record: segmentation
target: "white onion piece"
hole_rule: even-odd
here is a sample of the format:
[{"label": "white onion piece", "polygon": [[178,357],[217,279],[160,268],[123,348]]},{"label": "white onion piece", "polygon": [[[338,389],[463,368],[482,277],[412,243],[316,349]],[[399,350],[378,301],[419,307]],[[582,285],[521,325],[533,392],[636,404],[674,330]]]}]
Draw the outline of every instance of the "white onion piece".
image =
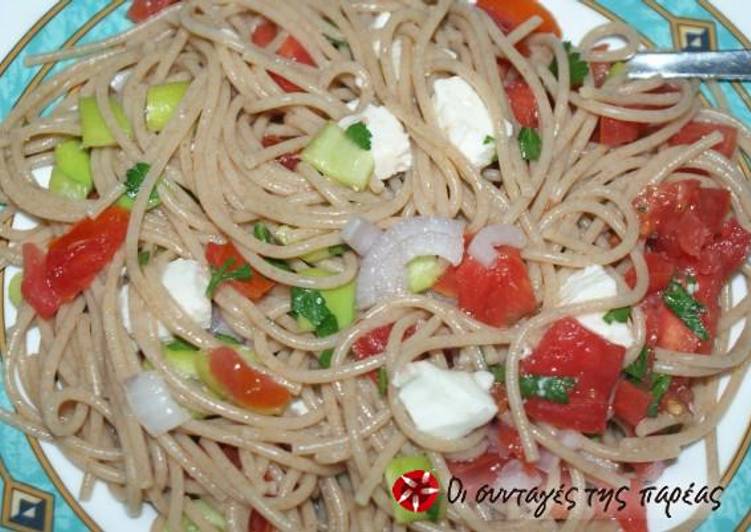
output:
[{"label": "white onion piece", "polygon": [[496,246],[506,245],[518,248],[523,248],[526,244],[527,240],[523,232],[515,226],[506,224],[495,224],[484,227],[476,234],[468,247],[468,253],[485,267],[490,268],[494,263],[498,255],[495,249]]},{"label": "white onion piece", "polygon": [[560,458],[556,455],[550,452],[545,449],[540,449],[540,457],[538,461],[534,464],[538,469],[546,473],[550,473],[552,470],[558,466],[560,462]]},{"label": "white onion piece", "polygon": [[581,446],[581,436],[578,432],[571,430],[565,429],[567,430],[560,430],[557,435],[557,440],[563,445],[568,448],[572,450],[578,450]]},{"label": "white onion piece", "polygon": [[374,224],[360,217],[352,217],[341,230],[341,237],[358,255],[362,256],[366,255],[369,250],[382,234],[382,231]]},{"label": "white onion piece", "polygon": [[212,305],[212,313],[210,331],[213,334],[221,334],[236,337],[237,333],[232,329],[225,319],[221,310],[217,305]]},{"label": "white onion piece", "polygon": [[367,308],[390,297],[401,295],[407,292],[407,276],[406,265],[416,257],[437,255],[456,265],[460,264],[463,254],[463,236],[464,224],[457,220],[435,217],[414,217],[399,221],[380,236],[367,253],[362,261],[357,284],[357,303],[360,308]]},{"label": "white onion piece", "polygon": [[190,414],[174,400],[164,379],[155,371],[145,371],[130,378],[125,383],[126,398],[131,409],[138,421],[151,435],[156,436],[164,434],[191,419]]},{"label": "white onion piece", "polygon": [[535,471],[529,472],[521,461],[513,459],[506,463],[501,470],[497,479],[494,484],[494,488],[504,488],[507,492],[513,489],[528,490],[541,484],[543,480],[539,472]]}]

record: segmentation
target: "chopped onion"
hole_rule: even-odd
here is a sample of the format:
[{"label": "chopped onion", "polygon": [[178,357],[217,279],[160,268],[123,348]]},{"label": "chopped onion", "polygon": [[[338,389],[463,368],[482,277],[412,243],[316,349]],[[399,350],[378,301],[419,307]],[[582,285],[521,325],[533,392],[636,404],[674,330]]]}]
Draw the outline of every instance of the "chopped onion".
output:
[{"label": "chopped onion", "polygon": [[563,445],[568,448],[572,450],[578,450],[581,446],[580,440],[581,436],[578,432],[571,430],[566,429],[558,431],[557,436],[558,441]]},{"label": "chopped onion", "polygon": [[222,311],[217,305],[212,305],[212,313],[210,331],[213,334],[221,334],[236,337],[237,333],[233,330],[224,318]]},{"label": "chopped onion", "polygon": [[526,238],[523,232],[515,226],[506,224],[495,224],[484,227],[476,234],[468,247],[468,251],[471,256],[485,267],[490,268],[494,263],[498,255],[495,249],[496,246],[506,245],[518,248],[523,248],[526,244]]},{"label": "chopped onion", "polygon": [[524,490],[528,490],[541,484],[543,480],[539,472],[527,469],[521,461],[514,459],[506,463],[500,471],[498,478],[494,484],[494,488],[504,488],[507,492],[513,489]]},{"label": "chopped onion", "polygon": [[464,223],[448,218],[430,217],[414,217],[399,221],[380,236],[369,249],[362,262],[357,283],[357,303],[360,308],[367,308],[390,297],[407,293],[407,276],[406,265],[413,259],[420,256],[437,255],[456,265],[460,264],[463,254],[463,237]]},{"label": "chopped onion", "polygon": [[552,470],[558,466],[560,462],[560,458],[556,455],[550,452],[545,449],[540,449],[540,457],[538,461],[534,464],[538,469],[546,473],[550,473]]},{"label": "chopped onion", "polygon": [[341,237],[355,252],[362,256],[366,255],[368,251],[377,240],[382,235],[382,231],[374,224],[360,217],[352,217],[341,230]]},{"label": "chopped onion", "polygon": [[151,435],[156,436],[164,434],[189,420],[191,416],[173,398],[162,376],[157,371],[145,371],[132,377],[125,382],[125,390],[128,403],[133,413],[139,422]]}]

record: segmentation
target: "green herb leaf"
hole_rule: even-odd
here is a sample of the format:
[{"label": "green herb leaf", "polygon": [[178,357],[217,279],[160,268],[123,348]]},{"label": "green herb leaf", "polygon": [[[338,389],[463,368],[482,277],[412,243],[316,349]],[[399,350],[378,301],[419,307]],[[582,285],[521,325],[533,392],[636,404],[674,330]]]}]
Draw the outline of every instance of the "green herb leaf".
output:
[{"label": "green herb leaf", "polygon": [[637,358],[623,370],[628,379],[635,383],[641,383],[647,374],[648,364],[648,359],[649,351],[647,347],[644,347]]},{"label": "green herb leaf", "polygon": [[221,333],[215,333],[214,336],[219,340],[225,343],[238,346],[243,344],[242,342],[233,336]]},{"label": "green herb leaf", "polygon": [[518,135],[518,140],[522,157],[524,159],[530,161],[535,161],[539,159],[541,152],[541,146],[542,142],[539,135],[535,129],[527,127],[522,127]]},{"label": "green herb leaf", "polygon": [[333,46],[338,49],[345,48],[343,47],[349,48],[349,44],[344,40],[338,39],[329,35],[324,34],[324,36],[332,45]]},{"label": "green herb leaf", "polygon": [[198,351],[197,347],[191,344],[180,338],[177,338],[165,346],[167,350],[180,351]]},{"label": "green herb leaf", "polygon": [[612,324],[613,322],[626,323],[631,315],[631,307],[627,306],[610,310],[603,316],[603,320],[608,324]]},{"label": "green herb leaf", "polygon": [[495,141],[494,137],[490,135],[486,135],[483,141],[483,145],[493,144],[496,142]]},{"label": "green herb leaf", "polygon": [[381,395],[384,396],[386,395],[388,388],[388,373],[384,367],[379,367],[377,374],[377,387]]},{"label": "green herb leaf", "polygon": [[206,290],[206,295],[211,298],[220,284],[230,280],[246,281],[252,278],[252,271],[249,265],[245,264],[237,269],[231,269],[235,262],[235,258],[228,258],[219,269],[211,267],[211,278]]},{"label": "green herb leaf", "polygon": [[[589,72],[589,65],[583,60],[582,60],[579,52],[574,50],[571,43],[566,40],[563,45],[567,53],[568,59],[570,79],[570,86],[575,87],[581,84]],[[558,76],[558,69],[557,60],[555,57],[550,66],[550,70],[557,79]]]},{"label": "green herb leaf", "polygon": [[331,367],[331,363],[334,350],[332,349],[326,349],[320,353],[319,357],[318,362],[321,368],[327,369]]},{"label": "green herb leaf", "polygon": [[662,398],[668,389],[672,380],[670,375],[660,374],[654,374],[652,380],[651,391],[652,397],[652,401],[648,407],[647,414],[650,417],[655,417],[659,410],[659,405]]},{"label": "green herb leaf", "polygon": [[326,305],[323,297],[318,290],[298,287],[292,287],[291,292],[291,309],[294,314],[306,318],[313,326],[317,337],[324,337],[336,333],[339,329],[336,317]]},{"label": "green herb leaf", "polygon": [[495,379],[495,382],[503,384],[505,381],[505,367],[502,363],[497,365],[493,365],[488,367],[488,369],[493,375]]},{"label": "green herb leaf", "polygon": [[[255,238],[269,244],[279,245],[280,244],[265,224],[260,222],[256,222],[253,227],[253,231]],[[286,260],[270,257],[263,257],[269,263],[280,269],[287,271],[293,271]]]},{"label": "green herb leaf", "polygon": [[701,315],[706,312],[705,306],[694,299],[682,285],[673,279],[663,293],[663,300],[667,307],[699,338],[704,341],[709,340],[709,335],[701,319]]},{"label": "green herb leaf", "polygon": [[360,121],[353,124],[348,127],[345,132],[346,136],[354,142],[358,146],[364,150],[371,150],[371,142],[372,134],[364,123]]},{"label": "green herb leaf", "polygon": [[[144,180],[151,167],[150,164],[143,162],[138,162],[126,172],[125,191],[121,199],[121,205],[128,208],[132,206]],[[152,208],[159,205],[160,199],[155,187],[151,192],[149,196],[147,208]]]},{"label": "green herb leaf", "polygon": [[139,265],[143,266],[147,264],[150,260],[150,255],[151,255],[149,251],[140,251],[138,254],[138,261]]},{"label": "green herb leaf", "polygon": [[572,377],[544,376],[524,375],[520,377],[520,390],[523,398],[538,397],[557,403],[565,404],[569,402],[568,392],[576,385],[577,379]]},{"label": "green herb leaf", "polygon": [[328,251],[330,256],[335,257],[341,256],[351,248],[345,244],[339,244],[328,247]]}]

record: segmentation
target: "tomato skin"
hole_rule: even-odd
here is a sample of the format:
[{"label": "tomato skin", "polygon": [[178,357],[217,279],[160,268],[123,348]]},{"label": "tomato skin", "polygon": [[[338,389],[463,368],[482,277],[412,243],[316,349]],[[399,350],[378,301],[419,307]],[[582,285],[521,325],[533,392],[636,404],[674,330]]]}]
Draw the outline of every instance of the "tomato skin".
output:
[{"label": "tomato skin", "polygon": [[[356,360],[361,360],[383,353],[386,349],[388,343],[388,339],[394,324],[390,323],[373,329],[364,335],[359,337],[352,345],[352,351]],[[413,325],[406,329],[403,339],[407,339],[414,334],[417,328]],[[376,381],[378,372],[374,370],[368,373],[367,376]]]},{"label": "tomato skin", "polygon": [[129,19],[136,23],[142,22],[179,0],[133,0],[133,2],[127,13]]},{"label": "tomato skin", "polygon": [[661,294],[655,294],[646,299],[642,307],[645,313],[647,336],[647,345],[654,346],[676,351],[694,353],[699,348],[701,341],[663,302]]},{"label": "tomato skin", "polygon": [[498,425],[498,441],[500,448],[501,455],[525,461],[525,458],[519,433],[514,427],[502,421]]},{"label": "tomato skin", "polygon": [[643,124],[636,122],[632,122],[620,120],[605,116],[601,116],[599,120],[599,143],[612,147],[616,147],[633,142],[641,136],[643,129]]},{"label": "tomato skin", "polygon": [[[311,66],[316,66],[312,58],[300,43],[293,36],[288,36],[281,44],[276,52],[280,57]],[[278,28],[276,24],[268,20],[264,20],[256,27],[251,36],[251,41],[258,46],[264,48],[275,38],[278,33]],[[269,75],[285,93],[304,92],[300,87],[275,73],[268,71]]]},{"label": "tomato skin", "polygon": [[[648,251],[644,253],[644,257],[649,273],[649,283],[647,291],[647,295],[657,292],[667,287],[674,274],[676,269],[673,263],[667,260],[662,254]],[[636,283],[636,274],[634,268],[630,268],[625,274],[624,279],[632,289]]]},{"label": "tomato skin", "polygon": [[46,273],[46,258],[44,252],[32,243],[25,243],[22,248],[24,265],[24,272],[21,289],[24,300],[28,302],[42,318],[49,319],[54,316],[62,303],[57,293],[53,290]]},{"label": "tomato skin", "polygon": [[716,273],[725,280],[742,265],[749,253],[751,246],[751,234],[742,227],[734,217],[724,222],[717,238],[703,250],[702,255],[696,266],[697,271],[702,274],[709,274]]},{"label": "tomato skin", "polygon": [[469,462],[448,461],[447,465],[452,476],[460,479],[464,489],[466,489],[471,499],[474,499],[476,492],[484,485],[493,485],[497,479],[502,468],[508,460],[497,453],[489,451]]},{"label": "tomato skin", "polygon": [[537,304],[527,270],[518,249],[502,245],[498,250],[498,257],[492,268],[486,268],[467,254],[456,271],[456,279],[458,291],[458,306],[478,320],[495,327],[511,326],[523,317],[535,311]]},{"label": "tomato skin", "polygon": [[213,376],[226,391],[233,401],[244,407],[257,412],[270,414],[282,412],[292,399],[288,390],[269,377],[248,366],[239,354],[234,349],[224,346],[209,351],[209,368]]},{"label": "tomato skin", "polygon": [[703,137],[708,135],[715,131],[719,131],[723,136],[722,142],[712,148],[729,159],[733,156],[737,145],[737,131],[735,127],[719,124],[693,121],[688,123],[672,137],[667,141],[670,146],[689,144],[699,141]]},{"label": "tomato skin", "polygon": [[251,509],[251,511],[248,523],[247,532],[274,532],[275,530],[273,526],[258,511]]},{"label": "tomato skin", "polygon": [[[233,271],[248,264],[236,248],[231,242],[224,244],[218,244],[211,242],[207,245],[205,252],[205,256],[208,263],[215,268],[219,268],[229,260],[233,259],[234,263],[227,271]],[[274,281],[270,280],[255,270],[252,270],[252,276],[248,281],[232,280],[228,282],[233,288],[252,301],[257,301],[264,297],[276,284]]]},{"label": "tomato skin", "polygon": [[530,87],[523,80],[515,80],[503,85],[508,97],[512,112],[520,125],[524,127],[537,128],[539,124],[539,113],[534,95]]},{"label": "tomato skin", "polygon": [[587,433],[601,433],[605,430],[610,397],[619,377],[625,352],[623,347],[610,343],[598,335],[587,330],[575,320],[567,317],[553,323],[545,333],[533,353],[521,361],[521,371],[526,374],[548,376],[567,376],[577,378],[577,383],[569,393],[569,403],[562,404],[535,397],[525,400],[525,410],[532,419],[548,422],[560,428],[567,428]]},{"label": "tomato skin", "polygon": [[71,301],[75,296],[88,287],[94,278],[111,259],[122,244],[126,235],[129,217],[129,211],[116,206],[111,206],[94,219],[86,218],[74,224],[69,231],[52,242],[48,249],[46,269],[51,285],[63,302]]},{"label": "tomato skin", "polygon": [[515,28],[533,16],[538,15],[542,20],[541,25],[536,28],[535,33],[552,33],[559,37],[561,36],[561,31],[553,15],[541,4],[535,0],[515,0],[513,3],[506,0],[478,0],[477,7],[483,9],[505,33],[509,33]]},{"label": "tomato skin", "polygon": [[652,397],[650,392],[637,386],[625,379],[620,379],[616,388],[613,403],[614,412],[615,416],[629,424],[633,428],[643,419],[647,416],[647,411],[652,401]]},{"label": "tomato skin", "polygon": [[[297,155],[289,153],[285,153],[276,158],[277,161],[291,171],[295,171],[296,168],[300,161],[300,159]],[[267,135],[262,138],[261,143],[263,147],[269,147],[278,144],[284,140],[286,140],[274,135]]]}]

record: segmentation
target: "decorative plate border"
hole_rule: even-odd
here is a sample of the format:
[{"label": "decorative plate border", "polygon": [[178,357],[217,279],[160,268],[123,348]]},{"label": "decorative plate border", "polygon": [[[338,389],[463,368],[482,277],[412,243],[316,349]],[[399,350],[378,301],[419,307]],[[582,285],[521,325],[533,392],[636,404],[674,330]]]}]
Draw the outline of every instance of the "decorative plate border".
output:
[{"label": "decorative plate border", "polygon": [[[50,464],[39,442],[6,425],[0,424],[0,485],[2,492],[0,511],[0,527],[26,532],[51,531],[101,530],[66,487]],[[0,63],[0,118],[6,116],[17,100],[51,73],[56,72],[64,66],[27,68],[22,64],[26,55],[97,40],[127,28],[125,0],[110,0],[101,7],[101,3],[67,0],[60,0],[32,27]],[[735,25],[707,0],[578,0],[609,19],[627,22],[639,31],[646,46],[663,48],[676,47],[693,50],[751,48],[751,42]],[[751,455],[747,454],[751,443],[751,426],[721,480],[726,487],[721,508],[709,516],[699,529],[703,532],[750,529],[751,520]],[[733,113],[751,125],[751,83],[732,82],[721,85]],[[0,355],[5,350],[5,338],[3,298],[0,298]],[[9,408],[9,401],[0,385],[0,407]],[[712,94],[704,90],[704,96],[711,105],[715,103]],[[0,273],[0,288],[4,285]]]}]

